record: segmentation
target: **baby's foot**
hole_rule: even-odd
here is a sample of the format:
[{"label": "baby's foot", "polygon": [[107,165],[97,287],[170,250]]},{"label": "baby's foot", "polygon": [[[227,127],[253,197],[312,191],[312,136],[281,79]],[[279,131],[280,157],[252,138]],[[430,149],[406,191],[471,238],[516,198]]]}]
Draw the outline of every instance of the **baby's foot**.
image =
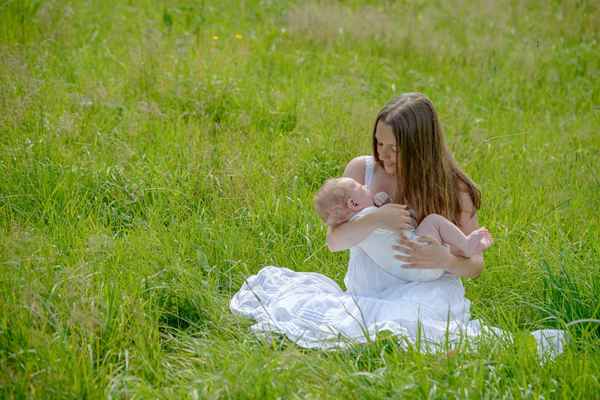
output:
[{"label": "baby's foot", "polygon": [[467,242],[465,250],[464,248],[464,253],[466,257],[470,257],[477,254],[481,254],[485,250],[490,247],[493,242],[492,236],[486,228],[481,228],[474,231],[467,237]]}]

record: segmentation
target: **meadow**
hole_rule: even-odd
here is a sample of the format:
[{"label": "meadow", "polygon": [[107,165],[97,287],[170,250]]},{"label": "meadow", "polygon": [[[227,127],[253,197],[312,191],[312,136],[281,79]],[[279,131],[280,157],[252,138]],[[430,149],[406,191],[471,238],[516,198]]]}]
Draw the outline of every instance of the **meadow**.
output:
[{"label": "meadow", "polygon": [[[600,391],[600,48],[600,3],[593,1],[360,1],[199,1],[0,0],[0,397],[5,398],[461,398],[597,398]],[[485,255],[485,270],[478,279],[463,279],[474,317],[513,333],[513,344],[484,342],[477,351],[445,355],[402,350],[390,336],[342,351],[305,351],[284,338],[262,341],[249,331],[252,322],[229,313],[229,300],[248,277],[267,264],[322,273],[343,284],[348,252],[330,253],[325,244],[325,228],[311,207],[314,193],[326,178],[340,174],[350,158],[369,153],[374,117],[392,96],[412,91],[425,92],[436,106],[451,151],[484,194],[478,220],[492,232],[497,242]],[[545,327],[566,329],[572,337],[564,353],[555,360],[540,365],[529,331]]]}]

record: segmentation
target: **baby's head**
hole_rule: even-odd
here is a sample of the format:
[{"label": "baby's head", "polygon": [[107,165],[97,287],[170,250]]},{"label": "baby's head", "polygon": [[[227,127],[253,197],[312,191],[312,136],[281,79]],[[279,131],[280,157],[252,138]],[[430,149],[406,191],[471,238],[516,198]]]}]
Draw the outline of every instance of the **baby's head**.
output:
[{"label": "baby's head", "polygon": [[363,185],[351,178],[343,177],[328,179],[322,186],[315,196],[314,201],[315,207],[318,214],[325,223],[331,226],[335,226],[348,221],[353,214],[367,207],[374,205],[373,198],[373,194]]}]

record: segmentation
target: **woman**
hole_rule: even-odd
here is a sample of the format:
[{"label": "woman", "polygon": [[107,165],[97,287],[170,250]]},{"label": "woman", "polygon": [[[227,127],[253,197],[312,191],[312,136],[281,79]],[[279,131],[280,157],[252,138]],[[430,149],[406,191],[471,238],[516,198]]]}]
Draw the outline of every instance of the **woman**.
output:
[{"label": "woman", "polygon": [[[480,193],[473,183],[457,166],[445,145],[435,109],[428,98],[418,93],[404,94],[387,104],[376,118],[373,133],[373,155],[354,158],[346,167],[344,175],[366,185],[372,193],[388,192],[397,204],[385,205],[374,213],[327,230],[327,244],[332,251],[350,249],[349,267],[344,281],[348,290],[344,293],[333,280],[317,273],[295,272],[285,268],[269,266],[250,277],[232,299],[230,307],[233,312],[256,320],[253,330],[257,332],[283,334],[301,346],[312,348],[329,348],[374,339],[378,331],[387,330],[404,339],[403,344],[420,342],[426,351],[458,343],[465,337],[477,337],[486,332],[496,335],[505,334],[498,329],[481,326],[479,322],[470,319],[470,302],[464,296],[464,289],[459,277],[477,277],[483,269],[483,256],[465,258],[453,256],[446,247],[429,238],[421,238],[416,242],[403,240],[394,248],[401,253],[395,256],[413,268],[443,267],[447,272],[441,278],[427,282],[413,282],[401,280],[382,269],[356,246],[375,228],[405,229],[413,226],[428,214],[437,213],[452,221],[467,234],[478,228],[476,212],[480,205]],[[548,338],[554,339],[550,351],[559,351],[563,332],[547,330],[534,332],[539,344]],[[408,209],[414,210],[414,219]]]},{"label": "woman", "polygon": [[[445,145],[437,114],[430,100],[420,93],[407,93],[389,102],[377,116],[373,131],[373,157],[365,156],[354,158],[346,167],[344,175],[368,186],[372,193],[382,192],[391,193],[395,203],[402,205],[382,207],[378,211],[359,220],[328,229],[327,242],[331,251],[350,249],[365,238],[373,229],[383,226],[392,229],[404,229],[413,226],[429,214],[436,213],[444,216],[456,224],[467,235],[479,227],[476,212],[480,205],[480,193],[473,183],[457,166]],[[456,257],[449,252],[448,248],[429,238],[423,238],[417,242],[402,241],[396,249],[408,255],[396,257],[407,263],[409,267],[420,268],[442,266],[454,276],[474,277],[479,275],[483,269],[483,257],[479,255],[471,258]],[[383,270],[377,268],[365,272],[365,266],[372,266],[372,262],[360,252],[356,256],[353,251],[346,281],[347,286],[356,293],[377,291],[386,286],[398,284],[388,278]],[[415,210],[416,222],[411,216],[407,208]]]}]

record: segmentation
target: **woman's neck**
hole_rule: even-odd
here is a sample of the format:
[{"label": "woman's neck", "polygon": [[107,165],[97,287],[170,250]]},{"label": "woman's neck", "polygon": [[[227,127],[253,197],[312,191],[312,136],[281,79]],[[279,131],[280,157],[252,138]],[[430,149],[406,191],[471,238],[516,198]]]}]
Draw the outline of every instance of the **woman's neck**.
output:
[{"label": "woman's neck", "polygon": [[397,183],[396,176],[387,174],[384,170],[379,164],[375,164],[373,179],[369,188],[373,193],[384,192],[388,193],[392,199],[396,199]]}]

